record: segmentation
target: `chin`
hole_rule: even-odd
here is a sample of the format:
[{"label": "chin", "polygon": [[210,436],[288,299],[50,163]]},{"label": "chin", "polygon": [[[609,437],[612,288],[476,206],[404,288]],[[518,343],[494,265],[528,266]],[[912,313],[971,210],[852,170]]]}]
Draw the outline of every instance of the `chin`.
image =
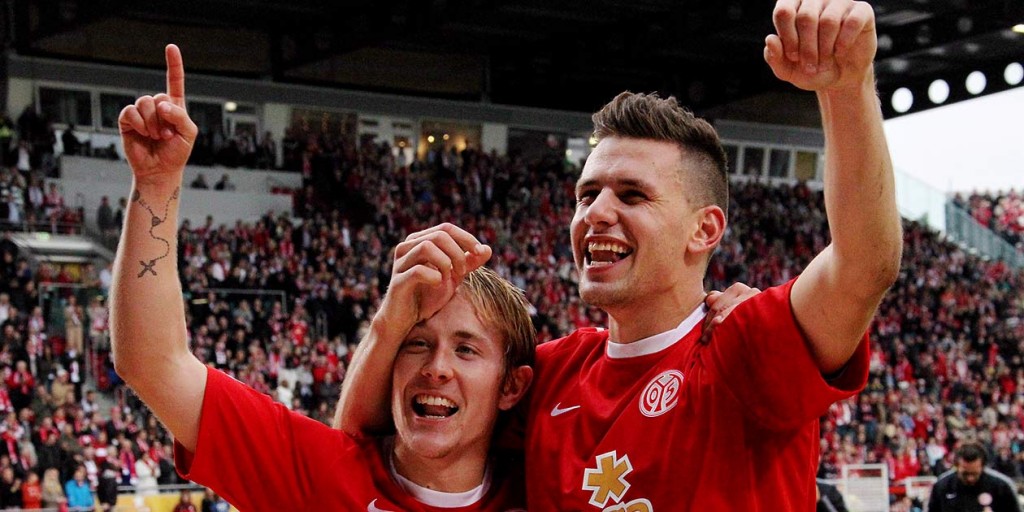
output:
[{"label": "chin", "polygon": [[443,439],[429,438],[414,438],[405,443],[410,451],[425,459],[438,459],[446,457],[453,452],[454,444]]},{"label": "chin", "polygon": [[608,284],[597,283],[590,281],[581,283],[579,287],[580,296],[584,302],[592,306],[602,308],[621,302],[625,293],[616,287]]}]

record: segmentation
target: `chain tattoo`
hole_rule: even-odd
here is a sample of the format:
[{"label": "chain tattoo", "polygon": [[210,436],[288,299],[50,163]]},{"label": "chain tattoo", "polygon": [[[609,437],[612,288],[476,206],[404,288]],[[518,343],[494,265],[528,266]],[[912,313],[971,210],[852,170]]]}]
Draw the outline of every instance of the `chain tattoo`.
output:
[{"label": "chain tattoo", "polygon": [[137,277],[142,278],[147,272],[156,276],[155,266],[156,262],[168,256],[170,252],[171,246],[170,242],[166,239],[154,234],[153,230],[158,226],[164,223],[167,219],[171,202],[179,197],[180,187],[177,187],[167,201],[162,217],[158,216],[149,205],[141,196],[138,190],[134,190],[133,200],[150,213],[151,219],[149,233],[152,238],[161,242],[165,245],[165,250],[164,254],[148,261],[141,260],[138,262],[142,265],[142,269]]}]

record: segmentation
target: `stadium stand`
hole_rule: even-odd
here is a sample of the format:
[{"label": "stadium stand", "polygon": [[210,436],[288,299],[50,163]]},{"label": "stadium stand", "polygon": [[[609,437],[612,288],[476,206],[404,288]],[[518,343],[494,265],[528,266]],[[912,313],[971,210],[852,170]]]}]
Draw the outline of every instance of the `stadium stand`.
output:
[{"label": "stadium stand", "polygon": [[[183,222],[179,230],[179,258],[190,337],[197,356],[294,409],[328,424],[351,351],[363,335],[389,281],[389,249],[408,234],[446,220],[464,226],[495,249],[491,266],[526,292],[542,343],[582,326],[604,324],[603,313],[579,302],[566,226],[574,211],[572,190],[579,168],[551,147],[531,159],[473,150],[433,149],[422,158],[403,166],[386,143],[304,134],[296,126],[281,140],[303,181],[292,212],[268,213],[255,221],[226,224]],[[885,464],[894,511],[924,499],[928,478],[951,468],[953,451],[960,439],[979,438],[990,448],[997,469],[1020,481],[1024,475],[1024,375],[1021,271],[971,255],[920,224],[906,221],[904,260],[900,279],[882,305],[872,330],[873,360],[869,389],[854,399],[835,404],[822,422],[822,478],[839,479],[845,466]],[[40,479],[44,506],[56,497],[82,466],[93,491],[118,485],[145,488],[179,483],[169,459],[170,438],[156,420],[120,382],[110,364],[104,297],[110,269],[29,262],[7,235],[0,242],[0,361],[6,382],[0,388],[0,469],[24,482]],[[730,207],[731,231],[708,270],[707,286],[720,289],[738,280],[763,288],[793,278],[828,241],[822,194],[803,184],[769,186],[754,179],[734,183]],[[63,201],[29,198],[46,175],[46,152],[31,144],[27,175],[9,154],[0,173],[0,193],[20,197],[27,218],[62,207]],[[988,199],[991,204],[1020,204],[1019,193]],[[0,507],[20,505],[23,496],[4,493]],[[963,203],[982,213],[986,199],[973,195]],[[116,237],[117,224],[104,223],[103,236]],[[37,229],[39,225],[8,223],[14,229]],[[77,336],[83,336],[85,350],[76,349]],[[30,187],[2,186],[22,180]],[[65,229],[51,222],[47,230]]]},{"label": "stadium stand", "polygon": [[1011,190],[993,193],[983,193],[975,192],[965,197],[957,193],[952,199],[953,204],[968,211],[978,224],[996,232],[1019,251],[1024,252],[1024,193],[1016,190]]}]

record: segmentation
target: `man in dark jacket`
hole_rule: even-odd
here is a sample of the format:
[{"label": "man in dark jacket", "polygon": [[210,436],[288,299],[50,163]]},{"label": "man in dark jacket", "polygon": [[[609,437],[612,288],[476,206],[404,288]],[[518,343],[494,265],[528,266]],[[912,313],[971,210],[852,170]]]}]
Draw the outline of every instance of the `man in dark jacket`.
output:
[{"label": "man in dark jacket", "polygon": [[927,510],[931,512],[1021,512],[1015,485],[1008,477],[994,470],[984,467],[987,460],[987,454],[983,446],[976,442],[964,442],[956,452],[956,467],[940,476],[932,489]]},{"label": "man in dark jacket", "polygon": [[816,508],[816,512],[848,512],[845,502],[842,495],[835,486],[818,479],[816,483],[818,496]]}]

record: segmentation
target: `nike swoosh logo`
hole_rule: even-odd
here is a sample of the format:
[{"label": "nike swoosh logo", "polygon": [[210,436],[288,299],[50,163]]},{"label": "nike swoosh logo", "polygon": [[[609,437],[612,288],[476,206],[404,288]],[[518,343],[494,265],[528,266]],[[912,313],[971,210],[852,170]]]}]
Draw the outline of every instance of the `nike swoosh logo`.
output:
[{"label": "nike swoosh logo", "polygon": [[555,417],[579,408],[582,406],[578,405],[562,408],[561,407],[561,403],[559,403],[551,410],[551,416]]},{"label": "nike swoosh logo", "polygon": [[374,499],[367,507],[367,512],[393,512],[381,509],[376,506],[376,503],[377,499]]}]

